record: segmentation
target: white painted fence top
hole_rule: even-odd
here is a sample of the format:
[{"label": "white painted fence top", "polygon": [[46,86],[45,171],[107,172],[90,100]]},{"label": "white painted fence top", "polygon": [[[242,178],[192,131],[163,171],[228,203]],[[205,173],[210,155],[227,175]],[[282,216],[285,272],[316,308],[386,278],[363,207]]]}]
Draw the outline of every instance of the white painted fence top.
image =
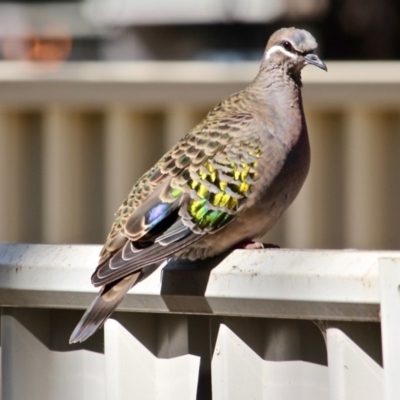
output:
[{"label": "white painted fence top", "polygon": [[[224,258],[194,263],[170,261],[167,265],[148,272],[144,279],[132,289],[121,306],[121,310],[152,312],[170,312],[244,316],[379,321],[380,287],[378,261],[382,259],[400,258],[400,251],[359,251],[349,250],[339,251],[278,249],[280,250],[236,250]],[[18,306],[64,308],[86,308],[98,290],[90,284],[90,277],[97,263],[100,245],[44,245],[0,244],[0,305],[5,306]]]}]

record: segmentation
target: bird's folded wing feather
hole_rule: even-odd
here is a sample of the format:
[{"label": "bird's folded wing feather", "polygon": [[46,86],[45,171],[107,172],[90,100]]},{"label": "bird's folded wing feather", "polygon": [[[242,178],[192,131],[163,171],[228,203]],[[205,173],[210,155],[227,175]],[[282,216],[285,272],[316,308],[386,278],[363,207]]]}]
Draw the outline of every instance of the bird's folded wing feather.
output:
[{"label": "bird's folded wing feather", "polygon": [[237,212],[245,205],[257,176],[257,168],[260,152],[259,135],[254,131],[258,125],[251,114],[236,114],[230,118],[216,119],[205,123],[189,133],[147,173],[139,180],[117,213],[113,227],[101,255],[100,263],[92,277],[92,281],[95,286],[104,285],[133,273],[145,266],[165,259],[200,239],[206,234],[213,233],[225,226],[233,220]]}]

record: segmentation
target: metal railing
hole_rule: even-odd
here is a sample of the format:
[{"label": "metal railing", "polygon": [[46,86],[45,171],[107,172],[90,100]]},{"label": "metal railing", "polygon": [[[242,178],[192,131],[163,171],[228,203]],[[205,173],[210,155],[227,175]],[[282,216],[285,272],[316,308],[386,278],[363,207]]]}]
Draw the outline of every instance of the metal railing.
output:
[{"label": "metal railing", "polygon": [[116,312],[103,329],[81,345],[68,345],[68,337],[83,311],[96,294],[89,278],[97,259],[100,246],[1,244],[0,249],[0,273],[2,400],[83,399],[128,399],[241,400],[245,398],[273,399],[392,400],[400,398],[400,348],[398,338],[400,334],[400,252],[345,251],[239,250],[201,264],[171,261],[163,268],[152,269],[127,295],[119,310],[129,312]]},{"label": "metal railing", "polygon": [[[149,167],[188,130],[195,125],[217,101],[244,87],[255,75],[259,66],[255,63],[150,62],[122,63],[89,63],[65,64],[59,67],[6,63],[0,63],[0,193],[0,241],[59,243],[102,243],[109,228],[113,215],[137,178]],[[284,247],[321,248],[340,248],[347,247],[378,249],[400,248],[400,186],[398,182],[400,167],[399,148],[400,65],[395,62],[328,62],[329,73],[309,68],[304,70],[304,99],[312,146],[312,166],[306,184],[298,198],[267,239]]]}]

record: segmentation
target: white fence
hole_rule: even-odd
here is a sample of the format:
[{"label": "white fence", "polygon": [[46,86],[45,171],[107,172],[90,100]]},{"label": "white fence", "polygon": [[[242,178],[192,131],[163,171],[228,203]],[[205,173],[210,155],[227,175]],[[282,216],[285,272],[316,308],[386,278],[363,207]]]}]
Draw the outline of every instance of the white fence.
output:
[{"label": "white fence", "polygon": [[[59,67],[6,63],[0,65],[0,241],[59,243],[102,243],[108,230],[114,213],[137,178],[189,129],[219,100],[244,87],[257,73],[258,63],[242,63],[224,64],[210,63],[138,62],[134,63],[88,63],[66,64]],[[398,155],[400,148],[400,64],[395,62],[381,63],[328,62],[329,73],[307,67],[304,72],[304,99],[312,146],[312,163],[310,175],[299,197],[268,239],[284,247],[307,248],[325,248],[400,249],[400,188],[398,181],[400,162]]]},{"label": "white fence", "polygon": [[68,345],[69,334],[83,312],[73,309],[86,307],[96,292],[90,284],[90,275],[97,260],[100,246],[37,245],[4,244],[0,246],[0,272],[2,400],[93,399],[221,400],[265,399],[394,400],[400,399],[400,295],[400,252],[263,250],[257,251],[236,250],[230,255],[198,264],[194,263],[171,262],[164,268],[153,269],[126,297],[118,311],[94,337],[79,345]]}]

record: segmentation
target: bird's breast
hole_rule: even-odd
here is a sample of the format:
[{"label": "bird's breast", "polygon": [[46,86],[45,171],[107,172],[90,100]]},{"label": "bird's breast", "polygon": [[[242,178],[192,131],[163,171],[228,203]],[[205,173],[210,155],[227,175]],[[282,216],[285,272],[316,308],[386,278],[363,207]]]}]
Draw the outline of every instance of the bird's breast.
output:
[{"label": "bird's breast", "polygon": [[305,124],[300,124],[301,128],[297,135],[292,135],[292,140],[289,144],[284,142],[275,136],[270,138],[263,151],[260,160],[259,176],[254,189],[254,198],[252,202],[249,202],[249,209],[242,217],[252,220],[259,230],[259,235],[262,235],[272,228],[272,227],[297,196],[308,174],[310,163],[310,149],[307,129]]}]

